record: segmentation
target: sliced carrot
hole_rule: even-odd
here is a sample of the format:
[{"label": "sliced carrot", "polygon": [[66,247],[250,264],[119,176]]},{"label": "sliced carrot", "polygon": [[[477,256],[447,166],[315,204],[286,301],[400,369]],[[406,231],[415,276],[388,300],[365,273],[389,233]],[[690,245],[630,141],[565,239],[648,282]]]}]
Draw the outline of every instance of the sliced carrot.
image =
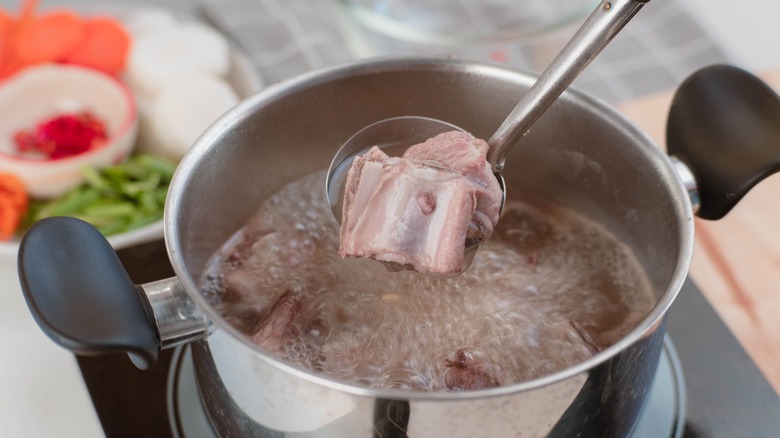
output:
[{"label": "sliced carrot", "polygon": [[29,66],[33,65],[34,63],[22,61],[11,53],[0,64],[0,80],[12,75],[22,69]]},{"label": "sliced carrot", "polygon": [[9,16],[11,20],[4,36],[0,37],[0,79],[3,79],[30,65],[34,64],[35,62],[25,60],[16,53],[15,43],[19,30],[27,26],[35,20],[39,0],[23,0],[17,20]]},{"label": "sliced carrot", "polygon": [[21,217],[9,199],[0,198],[0,240],[7,240],[13,236],[19,225]]},{"label": "sliced carrot", "polygon": [[0,44],[4,40],[4,36],[9,33],[15,21],[11,14],[4,10],[0,8]]},{"label": "sliced carrot", "polygon": [[26,62],[19,58],[8,46],[0,47],[0,80],[5,78],[15,73],[24,68],[34,64],[33,62]]},{"label": "sliced carrot", "polygon": [[8,62],[8,58],[10,58],[10,54],[9,49],[5,46],[7,46],[8,37],[10,34],[14,24],[14,20],[10,14],[4,10],[0,8],[0,73],[3,69],[3,65]]},{"label": "sliced carrot", "polygon": [[0,44],[0,80],[5,78],[15,73],[30,64],[20,60],[7,44]]},{"label": "sliced carrot", "polygon": [[128,52],[130,48],[130,36],[121,24],[115,19],[108,17],[96,17],[84,21],[85,35],[78,46],[67,56],[62,60],[64,62],[97,69],[112,74],[119,74],[124,67]]},{"label": "sliced carrot", "polygon": [[70,10],[59,10],[50,12],[39,17],[35,17],[19,23],[12,32],[12,38],[10,42],[17,57],[24,63],[36,63],[57,61],[67,56],[81,41],[85,33],[83,22],[80,17]]},{"label": "sliced carrot", "polygon": [[131,42],[130,37],[118,20],[108,17],[98,17],[84,21],[73,11],[66,9],[53,11],[43,15],[37,15],[38,0],[23,0],[18,19],[14,19],[10,14],[0,9],[0,80],[30,65],[47,62],[64,62],[97,69],[112,74],[119,74],[124,68]]},{"label": "sliced carrot", "polygon": [[39,0],[23,0],[21,7],[20,13],[20,17],[21,21],[28,21],[32,19],[35,15],[38,8]]},{"label": "sliced carrot", "polygon": [[22,216],[26,213],[28,206],[29,198],[23,182],[19,177],[11,173],[0,173],[0,199],[7,200],[15,209],[20,216]]},{"label": "sliced carrot", "polygon": [[4,36],[0,35],[0,79],[5,78],[4,72],[7,68],[7,64],[9,64],[11,60],[11,55],[5,45],[2,40]]}]

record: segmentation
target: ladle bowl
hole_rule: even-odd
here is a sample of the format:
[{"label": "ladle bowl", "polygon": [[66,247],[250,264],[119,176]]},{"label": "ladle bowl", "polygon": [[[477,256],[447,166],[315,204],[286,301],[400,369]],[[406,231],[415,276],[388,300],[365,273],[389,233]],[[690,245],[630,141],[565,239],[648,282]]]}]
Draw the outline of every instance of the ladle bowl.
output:
[{"label": "ladle bowl", "polygon": [[[455,130],[460,131],[465,131],[458,126],[433,118],[421,116],[400,116],[378,121],[365,127],[350,137],[338,151],[330,165],[326,182],[328,202],[337,221],[341,223],[343,208],[343,202],[347,176],[349,170],[355,158],[367,152],[373,146],[377,146],[390,156],[401,156],[409,147],[422,142],[439,134]],[[472,241],[465,242],[464,259],[461,268],[461,272],[468,268],[471,264],[481,241]],[[495,174],[502,189],[502,199],[499,207],[502,211],[506,200],[505,182],[501,174]],[[435,274],[436,276],[447,277],[455,274]]]},{"label": "ladle bowl", "polygon": [[341,222],[346,176],[355,158],[367,152],[373,146],[377,146],[390,156],[401,156],[407,148],[442,133],[455,130],[464,131],[459,127],[441,120],[420,116],[401,116],[382,120],[369,125],[359,131],[349,138],[338,151],[330,165],[326,183],[328,200],[334,215],[337,220]]}]

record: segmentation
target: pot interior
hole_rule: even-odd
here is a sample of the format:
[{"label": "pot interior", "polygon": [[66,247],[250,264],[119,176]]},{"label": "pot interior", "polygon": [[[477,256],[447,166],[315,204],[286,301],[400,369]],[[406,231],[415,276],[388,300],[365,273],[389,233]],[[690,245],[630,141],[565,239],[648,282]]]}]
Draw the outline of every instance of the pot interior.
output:
[{"label": "pot interior", "polygon": [[[193,292],[209,258],[255,212],[262,202],[287,182],[318,170],[326,169],[339,146],[356,131],[373,122],[394,116],[419,115],[441,119],[460,126],[480,138],[489,138],[536,78],[532,76],[491,66],[445,60],[395,59],[364,62],[316,73],[276,85],[242,103],[213,125],[196,143],[181,164],[171,188],[166,213],[166,239],[175,269],[186,287]],[[509,154],[504,174],[509,191],[565,206],[603,225],[633,250],[645,270],[659,303],[651,316],[660,317],[671,302],[685,274],[691,251],[692,217],[687,197],[664,155],[649,138],[605,105],[575,91],[566,91]],[[225,323],[198,293],[193,295],[217,324]]]}]

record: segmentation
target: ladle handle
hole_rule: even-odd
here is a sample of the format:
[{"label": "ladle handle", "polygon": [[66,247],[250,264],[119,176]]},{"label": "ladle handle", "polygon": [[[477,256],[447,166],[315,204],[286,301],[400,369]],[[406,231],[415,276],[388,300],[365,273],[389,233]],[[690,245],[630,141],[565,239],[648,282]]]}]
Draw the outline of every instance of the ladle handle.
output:
[{"label": "ladle handle", "polygon": [[159,350],[205,336],[207,332],[206,320],[175,278],[141,285],[134,284],[113,248],[103,235],[87,222],[71,217],[54,217],[39,221],[30,228],[21,241],[18,256],[18,268],[21,287],[31,313],[41,328],[53,341],[77,354],[92,355],[126,352],[138,368],[147,369],[155,363]]},{"label": "ladle handle", "polygon": [[526,94],[522,98],[507,118],[488,141],[490,147],[488,159],[495,173],[502,172],[506,155],[510,148],[531,126],[579,75],[631,19],[650,0],[607,0],[600,3]]},{"label": "ladle handle", "polygon": [[714,65],[700,70],[688,77],[678,88],[673,99],[667,122],[667,145],[668,153],[684,163],[693,175],[700,204],[697,215],[703,219],[716,220],[726,215],[744,196],[757,183],[780,170],[780,98],[774,90],[760,79],[748,72],[736,67],[727,65]]}]

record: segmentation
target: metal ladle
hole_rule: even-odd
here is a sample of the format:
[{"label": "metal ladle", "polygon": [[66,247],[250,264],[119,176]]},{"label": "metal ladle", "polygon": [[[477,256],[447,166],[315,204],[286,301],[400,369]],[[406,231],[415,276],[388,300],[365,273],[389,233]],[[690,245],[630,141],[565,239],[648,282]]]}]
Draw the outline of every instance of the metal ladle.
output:
[{"label": "metal ladle", "polygon": [[[607,0],[600,3],[530,89],[523,97],[488,141],[489,147],[487,159],[500,183],[503,191],[502,209],[507,195],[502,173],[508,151],[618,33],[649,0]],[[407,148],[443,132],[462,129],[454,125],[435,119],[416,116],[405,116],[381,120],[363,128],[345,142],[336,154],[330,165],[326,180],[326,191],[329,204],[337,221],[341,222],[346,175],[355,157],[366,152],[373,146],[377,146],[389,155],[402,155]],[[481,242],[467,244],[464,270],[469,266],[477,247]]]}]

